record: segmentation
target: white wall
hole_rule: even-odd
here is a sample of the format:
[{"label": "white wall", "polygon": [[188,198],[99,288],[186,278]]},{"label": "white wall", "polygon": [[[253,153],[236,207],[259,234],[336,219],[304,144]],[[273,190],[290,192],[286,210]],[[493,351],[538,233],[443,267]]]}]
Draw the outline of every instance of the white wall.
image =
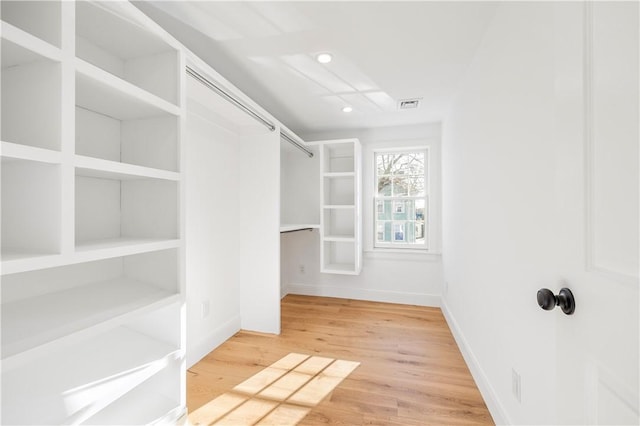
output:
[{"label": "white wall", "polygon": [[243,329],[267,333],[280,334],[280,139],[279,130],[271,132],[263,128],[258,131],[243,134],[241,144],[240,180],[239,193],[240,214],[229,226],[233,227],[240,242],[240,279],[241,325]]},{"label": "white wall", "polygon": [[[556,340],[553,315],[544,315],[536,303],[536,291],[543,287],[555,288],[557,281],[554,217],[556,166],[554,158],[554,58],[553,3],[501,3],[483,40],[443,128],[443,259],[446,282],[443,309],[494,418],[498,423],[531,424],[555,423]],[[521,403],[512,394],[512,368],[521,375]]]},{"label": "white wall", "polygon": [[308,147],[314,153],[314,157],[309,157],[303,152],[293,147],[286,141],[282,141],[281,158],[281,189],[280,193],[281,201],[281,224],[320,224],[320,192],[319,183],[320,163],[318,150],[313,147]]},{"label": "white wall", "polygon": [[[197,114],[190,108],[187,116],[185,141],[186,159],[186,277],[187,319],[186,323],[187,337],[187,366],[192,365],[240,329],[240,307],[238,219],[240,213],[239,186],[240,141],[238,136],[204,117],[212,118],[215,113],[204,110],[201,116]],[[203,304],[208,305],[208,313],[203,318]],[[189,86],[197,90],[207,90]]]},{"label": "white wall", "polygon": [[[440,192],[439,150],[440,146],[440,126],[436,124],[365,130],[349,130],[318,134],[304,135],[306,141],[356,137],[360,139],[363,149],[363,242],[365,250],[362,273],[356,276],[319,273],[319,234],[318,230],[281,234],[282,293],[306,294],[433,306],[438,306],[442,287],[442,268],[439,251],[440,223],[437,208],[433,226],[435,241],[434,254],[421,254],[380,250],[373,251],[373,176],[372,149],[378,147],[429,145],[432,150],[434,169],[432,195],[437,202]],[[306,157],[286,156],[285,161],[308,161]],[[316,185],[319,185],[319,170],[310,166],[309,173],[315,173]],[[289,204],[286,208],[296,208]]]}]

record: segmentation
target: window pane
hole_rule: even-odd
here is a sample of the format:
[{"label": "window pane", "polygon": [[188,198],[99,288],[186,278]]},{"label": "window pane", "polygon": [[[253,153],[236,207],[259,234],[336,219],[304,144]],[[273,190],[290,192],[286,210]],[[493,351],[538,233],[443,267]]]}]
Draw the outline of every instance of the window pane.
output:
[{"label": "window pane", "polygon": [[394,222],[393,225],[393,241],[396,242],[405,242],[405,236],[406,232],[405,231],[405,225],[407,225],[403,222]]},{"label": "window pane", "polygon": [[424,152],[417,152],[413,153],[407,153],[397,154],[393,160],[391,170],[393,174],[401,174],[424,175],[425,170],[424,165],[425,156]]},{"label": "window pane", "polygon": [[408,177],[392,177],[393,187],[393,196],[405,196],[409,194],[409,187],[410,183]]},{"label": "window pane", "polygon": [[415,232],[415,242],[418,243],[422,243],[425,241],[426,235],[426,231],[425,222],[423,221],[416,221],[414,226]]},{"label": "window pane", "polygon": [[417,219],[417,215],[416,208],[417,203],[424,205],[424,200],[394,200],[391,206],[393,218],[395,220],[413,220]]},{"label": "window pane", "polygon": [[389,241],[391,239],[388,237],[389,233],[386,229],[386,226],[388,222],[384,222],[380,221],[382,222],[377,222],[376,229],[376,241],[381,242]]},{"label": "window pane", "polygon": [[389,200],[376,200],[376,218],[379,220],[387,220],[391,219],[392,213],[392,207],[393,203]]},{"label": "window pane", "polygon": [[392,194],[391,178],[388,176],[379,176],[378,179],[378,195],[383,196],[391,196]]},{"label": "window pane", "polygon": [[376,154],[376,164],[377,172],[378,176],[391,174],[391,166],[396,155],[390,154]]},{"label": "window pane", "polygon": [[425,152],[415,152],[413,153],[398,153],[394,154],[380,153],[376,154],[376,166],[378,175],[398,174],[401,175],[411,174],[416,175],[424,175],[425,171]]},{"label": "window pane", "polygon": [[424,176],[411,176],[408,180],[409,196],[425,196],[425,180]]},{"label": "window pane", "polygon": [[415,205],[414,216],[415,220],[422,221],[424,221],[426,216],[425,200],[415,200]]}]

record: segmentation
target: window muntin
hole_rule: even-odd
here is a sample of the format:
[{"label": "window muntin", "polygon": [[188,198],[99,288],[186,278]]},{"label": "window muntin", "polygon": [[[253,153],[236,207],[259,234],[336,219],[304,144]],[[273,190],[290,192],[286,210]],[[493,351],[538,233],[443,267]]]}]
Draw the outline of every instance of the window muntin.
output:
[{"label": "window muntin", "polygon": [[403,248],[424,249],[428,248],[428,229],[427,222],[428,188],[427,184],[428,154],[426,149],[416,150],[375,152],[375,183],[376,187],[375,204],[375,230],[374,247],[383,248]]}]

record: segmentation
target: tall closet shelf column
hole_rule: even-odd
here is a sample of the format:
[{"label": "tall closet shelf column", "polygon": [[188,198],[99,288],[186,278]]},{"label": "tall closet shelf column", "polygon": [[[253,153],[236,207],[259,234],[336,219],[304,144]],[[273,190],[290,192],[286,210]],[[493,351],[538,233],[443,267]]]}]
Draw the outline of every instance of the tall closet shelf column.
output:
[{"label": "tall closet shelf column", "polygon": [[320,147],[321,175],[320,181],[321,209],[320,254],[321,260],[320,271],[324,273],[356,275],[360,273],[362,265],[361,258],[361,220],[360,216],[361,196],[361,153],[360,142],[356,139],[343,139],[337,140],[317,141]]},{"label": "tall closet shelf column", "polygon": [[147,424],[159,418],[174,425],[185,412],[184,359],[183,169],[181,164],[183,105],[183,53],[178,42],[129,2],[77,1],[52,0],[32,2],[3,1],[0,34],[2,41],[2,134],[0,138],[2,165],[3,232],[1,259],[2,291],[1,322],[2,330],[2,424]]},{"label": "tall closet shelf column", "polygon": [[[0,35],[3,41],[2,50],[9,49],[13,51],[9,53],[3,52],[3,67],[15,65],[15,62],[22,63],[27,60],[34,59],[37,55],[56,62],[60,62],[62,58],[62,54],[61,49],[31,34],[4,21],[0,21]],[[19,51],[14,46],[18,46],[33,54],[30,55],[24,51],[19,55],[15,55],[14,52]],[[5,64],[5,59],[13,57],[11,62]],[[3,43],[8,40],[13,46]]]}]

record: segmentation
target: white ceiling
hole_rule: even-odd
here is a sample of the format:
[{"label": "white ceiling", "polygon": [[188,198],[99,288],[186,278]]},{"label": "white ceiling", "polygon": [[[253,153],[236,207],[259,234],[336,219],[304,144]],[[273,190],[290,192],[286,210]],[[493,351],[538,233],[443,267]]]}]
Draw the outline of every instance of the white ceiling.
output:
[{"label": "white ceiling", "polygon": [[[159,23],[215,69],[294,131],[301,134],[340,129],[382,127],[442,121],[495,11],[496,3],[490,2],[272,2],[146,1],[135,4]],[[413,110],[398,110],[397,102],[405,98],[421,98],[420,108]],[[334,61],[325,65],[318,63],[314,56],[320,52],[331,52]],[[350,114],[340,111],[346,104],[354,107]]]}]

